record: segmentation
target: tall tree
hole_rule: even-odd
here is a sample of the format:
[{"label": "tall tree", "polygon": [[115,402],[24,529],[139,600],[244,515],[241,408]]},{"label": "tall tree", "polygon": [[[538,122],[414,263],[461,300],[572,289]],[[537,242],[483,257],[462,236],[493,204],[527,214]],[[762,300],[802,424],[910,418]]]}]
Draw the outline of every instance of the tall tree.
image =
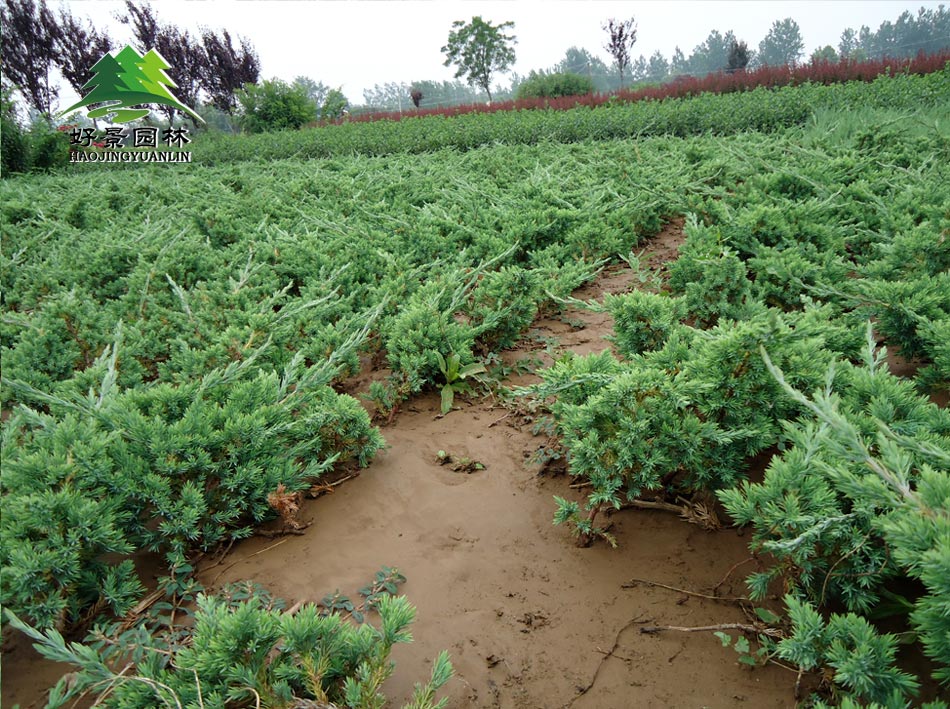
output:
[{"label": "tall tree", "polygon": [[860,48],[857,34],[853,28],[847,28],[841,33],[838,49],[839,57],[848,59],[853,58]]},{"label": "tall tree", "polygon": [[704,74],[721,71],[727,69],[729,51],[732,44],[735,40],[735,36],[731,30],[724,35],[717,30],[712,30],[703,43],[695,47],[688,61],[690,73],[697,74]]},{"label": "tall tree", "polygon": [[596,91],[606,91],[609,86],[608,79],[609,69],[602,59],[593,55],[587,50],[575,46],[566,50],[565,57],[556,66],[556,70],[561,73],[570,73],[588,77],[593,82]]},{"label": "tall tree", "polygon": [[323,104],[330,89],[325,83],[315,81],[311,78],[302,75],[294,78],[292,86],[300,88],[315,107],[315,113],[318,113],[320,108]]},{"label": "tall tree", "polygon": [[219,35],[206,28],[202,34],[206,62],[202,76],[202,85],[214,105],[224,112],[231,113],[238,106],[234,92],[248,83],[256,83],[260,74],[260,61],[253,47],[246,38],[240,38],[240,48],[235,48],[229,33],[225,30]]},{"label": "tall tree", "polygon": [[814,64],[824,62],[833,63],[837,63],[839,58],[835,48],[830,45],[823,46],[825,47],[815,49],[810,56],[810,62]]},{"label": "tall tree", "polygon": [[635,19],[631,18],[627,20],[619,21],[611,17],[602,27],[608,34],[608,41],[605,45],[605,49],[609,52],[617,67],[620,77],[620,84],[622,89],[624,70],[630,63],[630,53],[637,39],[637,31]]},{"label": "tall tree", "polygon": [[[137,5],[131,0],[125,0],[125,14],[117,15],[117,19],[130,27],[133,37],[133,44],[140,53],[145,54],[154,48],[169,64],[167,75],[177,89],[177,96],[184,105],[193,108],[197,105],[202,84],[203,73],[207,62],[204,49],[187,31],[183,31],[174,25],[161,23],[150,5],[146,2]],[[173,118],[175,109],[164,105],[162,109],[170,123]]]},{"label": "tall tree", "polygon": [[680,48],[676,46],[670,61],[670,73],[673,75],[680,75],[688,72],[688,65],[684,54]]},{"label": "tall tree", "polygon": [[167,73],[177,87],[177,96],[184,105],[194,108],[197,106],[202,85],[202,76],[206,60],[203,48],[199,42],[188,32],[171,25],[162,25],[158,34],[155,48],[167,62],[169,66]]},{"label": "tall tree", "polygon": [[658,49],[651,56],[647,65],[645,78],[649,81],[654,82],[659,82],[664,80],[669,74],[669,63]]},{"label": "tall tree", "polygon": [[54,102],[58,96],[58,88],[50,82],[50,71],[56,64],[61,30],[55,16],[43,0],[38,4],[32,0],[6,0],[0,10],[0,23],[3,33],[3,40],[0,46],[0,69],[5,84],[14,86],[21,91],[28,104],[47,116],[51,115]]},{"label": "tall tree", "polygon": [[457,69],[455,78],[465,78],[469,84],[483,89],[491,103],[491,78],[494,73],[506,71],[515,61],[515,52],[513,46],[517,41],[513,35],[508,35],[504,32],[514,28],[514,22],[504,22],[497,26],[485,21],[479,16],[475,16],[468,24],[460,20],[453,23],[446,45],[441,48],[442,53],[446,55],[445,66],[456,65]]},{"label": "tall tree", "polygon": [[730,74],[740,71],[744,71],[747,67],[751,59],[751,53],[746,42],[734,40],[731,45],[729,51],[726,68],[726,72]]},{"label": "tall tree", "polygon": [[81,94],[83,87],[93,74],[92,67],[98,60],[113,49],[113,44],[107,33],[98,31],[92,24],[85,24],[73,16],[64,6],[60,12],[60,34],[58,38],[56,63],[62,75],[77,94]]},{"label": "tall tree", "polygon": [[765,38],[760,42],[757,60],[760,64],[774,66],[783,64],[792,67],[797,64],[804,51],[804,43],[798,24],[790,17],[783,20],[776,20]]},{"label": "tall tree", "polygon": [[134,44],[141,54],[157,46],[158,36],[161,26],[151,7],[147,2],[137,5],[131,0],[125,0],[126,13],[115,15],[120,22],[129,26],[133,34]]}]

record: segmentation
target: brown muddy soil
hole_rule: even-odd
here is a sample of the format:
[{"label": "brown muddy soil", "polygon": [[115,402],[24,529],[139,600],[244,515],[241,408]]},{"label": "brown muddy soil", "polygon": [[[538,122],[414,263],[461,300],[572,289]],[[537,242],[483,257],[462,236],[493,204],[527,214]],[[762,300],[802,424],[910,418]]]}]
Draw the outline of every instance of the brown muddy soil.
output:
[{"label": "brown muddy soil", "polygon": [[[597,707],[793,707],[796,674],[774,666],[750,670],[736,662],[737,655],[709,632],[642,634],[645,625],[697,626],[748,621],[739,606],[630,580],[638,579],[709,594],[736,564],[748,558],[747,539],[733,529],[709,531],[665,511],[627,509],[611,517],[617,550],[601,542],[578,549],[567,528],[552,526],[553,494],[581,501],[584,490],[571,488],[569,476],[544,473],[528,459],[544,440],[534,436],[523,414],[499,407],[491,398],[456,401],[457,409],[440,418],[437,393],[408,402],[393,423],[381,429],[389,445],[367,469],[329,494],[303,503],[299,518],[312,524],[303,535],[273,539],[253,538],[236,545],[222,563],[204,572],[201,581],[214,586],[254,579],[290,603],[316,601],[337,589],[352,597],[384,565],[397,567],[408,579],[401,589],[418,609],[413,643],[395,648],[396,671],[384,689],[396,707],[409,697],[414,682],[426,680],[437,652],[448,649],[456,674],[442,692],[451,707]],[[546,364],[559,348],[582,353],[602,351],[612,330],[609,315],[569,309],[561,318],[539,320],[505,361],[539,356]],[[4,657],[3,704],[32,706],[59,669],[34,660],[19,641],[17,651]],[[665,263],[675,258],[682,233],[677,221],[648,243],[640,265],[661,274]],[[643,286],[628,267],[612,267],[574,296],[584,300]],[[466,457],[484,464],[483,470],[457,472],[437,459],[440,449],[456,459]],[[716,590],[722,596],[744,595],[743,577],[754,565],[746,564]],[[505,383],[522,385],[535,379],[525,374]]]}]

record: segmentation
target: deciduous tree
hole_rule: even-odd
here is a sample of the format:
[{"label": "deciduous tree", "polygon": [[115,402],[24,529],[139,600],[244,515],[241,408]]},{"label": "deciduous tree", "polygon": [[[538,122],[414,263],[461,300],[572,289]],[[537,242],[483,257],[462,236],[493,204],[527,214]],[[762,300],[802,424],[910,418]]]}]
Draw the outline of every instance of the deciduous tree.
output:
[{"label": "deciduous tree", "polygon": [[619,21],[611,17],[602,27],[610,35],[605,47],[615,61],[620,77],[620,84],[622,89],[624,71],[631,61],[630,53],[637,39],[637,31],[635,18]]},{"label": "deciduous tree", "polygon": [[827,62],[832,63],[836,63],[838,60],[838,55],[835,49],[830,45],[823,46],[825,47],[815,49],[810,56],[810,61],[813,63]]},{"label": "deciduous tree", "polygon": [[101,32],[91,24],[84,23],[72,15],[67,8],[63,7],[60,12],[60,34],[58,38],[56,62],[60,72],[76,93],[81,95],[83,86],[92,76],[92,66],[113,49],[113,44],[107,33]]},{"label": "deciduous tree", "polygon": [[763,65],[777,66],[782,64],[792,67],[797,64],[804,51],[804,42],[798,25],[792,18],[786,18],[774,22],[766,37],[759,43],[758,62]]},{"label": "deciduous tree", "polygon": [[[178,98],[184,105],[194,108],[198,103],[200,91],[203,87],[203,72],[207,62],[205,52],[201,44],[186,31],[181,30],[174,25],[161,23],[148,3],[135,4],[132,0],[126,0],[125,13],[117,16],[120,22],[129,26],[132,32],[134,45],[142,55],[154,49],[169,63],[167,74],[174,84]],[[170,107],[162,107],[167,119],[171,122],[175,111]]]},{"label": "deciduous tree", "polygon": [[513,46],[517,41],[513,35],[508,35],[504,32],[514,28],[514,23],[509,21],[496,26],[483,20],[480,16],[475,16],[468,24],[460,20],[453,23],[446,45],[441,50],[446,57],[444,66],[457,65],[456,78],[465,78],[470,85],[479,87],[484,90],[491,103],[491,80],[493,73],[506,71],[515,61],[515,52]]},{"label": "deciduous tree", "polygon": [[12,85],[21,91],[28,104],[49,117],[58,94],[58,88],[50,82],[50,71],[55,66],[61,30],[55,16],[43,0],[37,4],[34,0],[6,0],[0,10],[0,23],[3,29],[3,40],[0,46],[0,64],[5,85]]},{"label": "deciduous tree", "polygon": [[206,28],[202,34],[206,62],[202,74],[202,87],[207,93],[211,102],[220,110],[230,113],[237,107],[235,91],[250,83],[257,83],[260,72],[260,61],[253,47],[247,39],[240,37],[240,47],[236,48],[228,31],[224,30],[219,35]]},{"label": "deciduous tree", "polygon": [[740,71],[744,71],[750,62],[751,53],[745,41],[734,41],[733,41],[729,51],[726,68],[726,72],[730,74]]}]

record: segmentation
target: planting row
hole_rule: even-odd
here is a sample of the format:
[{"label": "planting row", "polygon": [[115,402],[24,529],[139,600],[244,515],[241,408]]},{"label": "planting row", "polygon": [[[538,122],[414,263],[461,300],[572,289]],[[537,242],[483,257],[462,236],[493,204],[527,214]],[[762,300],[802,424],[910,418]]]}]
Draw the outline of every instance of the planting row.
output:
[{"label": "planting row", "polygon": [[[942,104],[950,91],[950,70],[944,69],[925,75],[882,76],[868,83],[860,81],[825,86],[818,83],[774,88],[764,86],[747,91],[717,95],[711,93],[660,100],[609,100],[604,103],[585,105],[583,101],[571,99],[570,108],[556,109],[481,111],[458,115],[452,113],[402,119],[344,123],[288,133],[249,136],[205,135],[191,146],[195,162],[207,165],[286,158],[323,158],[342,155],[382,155],[425,152],[446,148],[467,150],[480,146],[499,144],[514,145],[671,135],[688,136],[710,133],[726,135],[749,131],[774,131],[803,122],[816,110],[824,108],[861,111],[876,108],[912,108]],[[931,69],[945,66],[940,62]]]},{"label": "planting row", "polygon": [[[950,386],[950,141],[937,125],[918,133],[909,121],[840,137],[832,131],[802,132],[800,141],[757,146],[724,140],[703,145],[708,157],[727,155],[728,189],[717,189],[694,204],[679,259],[672,265],[666,291],[609,296],[592,307],[608,310],[615,320],[614,353],[566,358],[542,374],[543,382],[525,391],[548,409],[573,475],[590,483],[586,504],[558,498],[555,522],[568,523],[583,543],[610,537],[604,522],[605,512],[642,497],[675,500],[715,490],[736,524],[752,526],[752,552],[770,554],[773,563],[748,578],[751,600],[763,603],[779,580],[786,593],[787,617],[762,612],[777,627],[759,636],[760,652],[741,650],[749,661],[784,660],[805,671],[831,669],[838,697],[898,706],[917,694],[921,679],[895,667],[898,637],[879,633],[867,620],[901,614],[935,667],[931,679],[950,684],[950,585],[950,413],[935,403]],[[913,381],[890,374],[886,350],[920,364]],[[761,483],[746,480],[755,455],[774,453]],[[920,588],[895,590],[895,578],[917,579]],[[827,615],[827,608],[843,608],[845,613]]]}]

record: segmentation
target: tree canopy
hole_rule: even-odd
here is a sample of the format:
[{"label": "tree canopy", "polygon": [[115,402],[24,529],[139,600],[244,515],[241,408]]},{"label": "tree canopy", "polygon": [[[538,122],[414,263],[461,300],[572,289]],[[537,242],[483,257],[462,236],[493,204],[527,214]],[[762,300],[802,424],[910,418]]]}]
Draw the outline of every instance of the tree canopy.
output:
[{"label": "tree canopy", "polygon": [[734,40],[729,50],[726,68],[726,72],[730,74],[746,69],[751,59],[752,54],[748,47],[746,42]]},{"label": "tree canopy", "polygon": [[504,32],[514,28],[514,23],[510,21],[495,25],[485,21],[479,16],[474,16],[468,24],[460,20],[453,23],[446,45],[441,50],[446,56],[444,66],[457,65],[456,78],[465,78],[469,84],[483,89],[491,102],[491,78],[494,73],[506,71],[515,61],[514,44],[518,43],[514,35],[508,35]]},{"label": "tree canopy", "polygon": [[759,64],[774,66],[781,65],[796,66],[804,51],[804,42],[798,24],[790,17],[783,20],[776,20],[766,36],[760,43],[757,58]]},{"label": "tree canopy", "polygon": [[620,77],[620,85],[623,86],[623,77],[626,67],[630,64],[631,58],[630,52],[637,39],[637,31],[635,18],[619,21],[611,17],[603,26],[609,37],[605,47],[615,61]]},{"label": "tree canopy", "polygon": [[50,71],[55,64],[58,54],[58,46],[62,33],[55,16],[43,0],[37,4],[34,0],[6,0],[4,6],[0,6],[0,24],[3,28],[3,40],[0,46],[0,59],[4,81],[20,89],[29,104],[38,111],[47,115],[51,114],[54,101],[58,96],[58,88],[50,82]]}]

